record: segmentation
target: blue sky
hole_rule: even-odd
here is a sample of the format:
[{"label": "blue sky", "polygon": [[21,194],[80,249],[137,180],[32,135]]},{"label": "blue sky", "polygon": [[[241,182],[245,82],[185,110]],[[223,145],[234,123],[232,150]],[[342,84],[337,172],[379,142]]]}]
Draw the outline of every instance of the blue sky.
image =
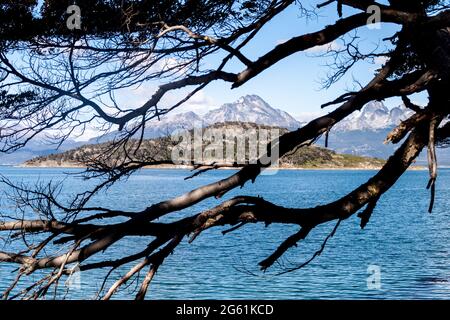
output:
[{"label": "blue sky", "polygon": [[[297,53],[279,62],[237,89],[231,90],[231,83],[215,82],[211,84],[174,112],[194,111],[201,114],[218,107],[225,103],[236,101],[240,97],[247,94],[258,94],[272,106],[286,111],[298,119],[304,121],[308,121],[331,110],[321,109],[321,105],[334,99],[349,90],[358,90],[358,84],[365,85],[373,76],[376,70],[381,67],[383,61],[377,61],[373,63],[362,62],[353,67],[339,82],[327,89],[322,89],[321,80],[325,79],[330,70],[326,64],[328,60],[321,56],[327,48],[314,48],[307,52]],[[299,5],[292,5],[268,23],[250,43],[244,48],[244,54],[253,61],[282,42],[299,35],[323,29],[326,25],[333,24],[338,19],[336,5],[330,5],[317,11],[317,16],[308,19],[301,16]],[[393,35],[400,27],[390,24],[383,24],[380,29],[370,29],[365,26],[357,30],[359,46],[362,52],[369,52],[378,46],[382,49],[386,49],[390,44],[381,40]],[[120,90],[116,95],[118,104],[125,109],[142,106],[152,95],[156,89],[157,83],[151,82],[135,88]],[[164,97],[158,107],[169,107],[184,97],[188,90],[183,89],[171,93]],[[232,60],[226,71],[239,72],[246,67],[238,61]],[[213,68],[220,63],[220,56],[212,56],[205,61],[205,67]],[[305,7],[313,8],[323,0],[302,1]],[[392,99],[384,102],[389,107],[398,106],[402,102],[398,99]],[[422,96],[418,96],[413,99],[417,104],[426,104],[426,99]],[[97,129],[85,133],[86,139],[97,134]],[[344,8],[344,17],[353,14],[352,9]],[[339,40],[331,44],[334,48],[343,46]],[[356,35],[352,32],[349,36]]]},{"label": "blue sky", "polygon": [[[311,52],[294,54],[273,66],[238,89],[230,90],[230,84],[222,82],[217,82],[210,85],[200,94],[179,111],[193,110],[200,112],[225,103],[235,101],[241,96],[247,94],[257,94],[273,106],[284,110],[295,116],[303,119],[322,114],[327,111],[321,110],[320,105],[331,100],[350,89],[357,89],[355,80],[364,85],[372,78],[376,70],[381,66],[381,62],[373,63],[360,63],[351,69],[349,73],[329,89],[322,89],[321,81],[330,70],[323,57],[318,56],[321,50],[315,49]],[[254,60],[281,42],[304,33],[316,31],[333,22],[338,18],[335,5],[329,6],[318,11],[318,17],[307,20],[305,17],[300,17],[300,9],[296,5],[288,8],[262,29],[259,34],[244,51],[247,56]],[[396,25],[383,24],[380,29],[374,30],[364,27],[357,30],[358,40],[363,51],[372,49],[378,45],[383,49],[390,44],[381,40],[392,35],[399,29]],[[245,67],[238,62],[231,64],[231,70],[238,71]],[[397,98],[385,102],[389,106],[395,106],[401,103]],[[348,16],[352,12],[348,9],[344,12],[344,16]],[[418,96],[418,102],[423,103],[424,99]],[[332,46],[338,46],[342,44],[338,41]],[[319,1],[310,1],[311,6]],[[214,64],[214,58],[207,62]]]}]

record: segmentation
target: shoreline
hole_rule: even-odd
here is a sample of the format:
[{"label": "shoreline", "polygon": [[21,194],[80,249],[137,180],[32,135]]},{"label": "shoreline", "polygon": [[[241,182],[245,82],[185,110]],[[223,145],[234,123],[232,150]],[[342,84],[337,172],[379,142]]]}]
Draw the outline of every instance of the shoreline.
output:
[{"label": "shoreline", "polygon": [[[314,171],[327,171],[325,170],[334,171],[343,171],[347,170],[352,171],[378,171],[383,167],[315,167],[270,167],[265,170],[297,171],[307,170]],[[14,165],[11,167],[20,168],[32,168],[55,169],[86,169],[86,166],[78,165],[73,165],[69,164],[65,165],[25,165]],[[172,170],[192,170],[195,168],[193,166],[183,165],[158,165],[154,166],[146,166],[141,169]],[[425,171],[428,169],[424,166],[413,166],[406,169],[409,171]],[[239,167],[234,167],[218,168],[213,170],[240,170],[244,166],[237,166]]]}]

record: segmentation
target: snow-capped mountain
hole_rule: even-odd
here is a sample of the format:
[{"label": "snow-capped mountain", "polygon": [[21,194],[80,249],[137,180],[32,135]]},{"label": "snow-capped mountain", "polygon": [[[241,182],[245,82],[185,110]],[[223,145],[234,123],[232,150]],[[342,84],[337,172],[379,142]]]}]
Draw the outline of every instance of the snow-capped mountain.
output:
[{"label": "snow-capped mountain", "polygon": [[[256,95],[246,95],[232,103],[227,103],[216,109],[213,109],[203,116],[200,116],[192,111],[183,113],[173,114],[170,113],[161,117],[160,119],[154,119],[148,122],[144,134],[144,138],[150,139],[169,135],[175,131],[180,129],[189,130],[195,127],[203,127],[218,123],[229,122],[249,122],[264,125],[286,128],[292,130],[302,127],[303,123],[299,122],[286,112],[272,107],[260,97]],[[116,131],[90,140],[87,143],[98,143],[113,140],[117,133]]]},{"label": "snow-capped mountain", "polygon": [[373,101],[364,106],[360,111],[356,111],[336,125],[330,132],[329,137],[329,147],[341,153],[360,155],[382,158],[386,159],[393,153],[397,146],[383,143],[386,137],[391,130],[403,120],[412,115],[412,111],[403,106],[396,107],[389,109],[381,102]]},{"label": "snow-capped mountain", "polygon": [[193,112],[189,112],[176,114],[170,114],[164,117],[159,120],[155,119],[149,122],[145,131],[145,138],[153,138],[167,135],[179,129],[191,129],[195,127],[208,126],[216,123],[231,122],[248,122],[265,125],[276,126],[291,129],[296,129],[302,126],[302,123],[296,120],[287,113],[279,109],[272,108],[270,105],[257,95],[248,95],[242,97],[235,102],[231,103],[227,103],[216,109],[210,111],[202,117]]},{"label": "snow-capped mountain", "polygon": [[[153,119],[146,123],[146,127],[144,131],[144,139],[151,139],[166,136],[170,136],[174,132],[178,130],[189,130],[193,128],[198,126],[202,126],[202,119],[194,112],[188,112],[184,113],[163,115],[159,120],[157,119]],[[117,130],[109,133],[93,138],[87,141],[87,144],[91,144],[102,143],[114,140],[118,134]],[[138,136],[140,133],[135,135]]]},{"label": "snow-capped mountain", "polygon": [[369,102],[361,111],[356,111],[348,117],[335,126],[334,131],[343,132],[361,130],[367,130],[371,131],[389,128],[395,126],[412,115],[413,111],[408,109],[404,106],[395,107],[390,110],[381,102]]},{"label": "snow-capped mountain", "polygon": [[[401,144],[384,144],[383,142],[391,130],[402,121],[408,118],[413,114],[412,110],[408,109],[403,105],[389,109],[382,102],[372,102],[363,107],[361,111],[356,111],[338,124],[330,131],[328,147],[340,153],[374,157],[386,159],[394,153],[395,149]],[[439,165],[450,165],[450,149],[437,149]],[[426,155],[424,151],[417,160],[417,164],[426,165]],[[318,143],[323,145],[323,139]]]},{"label": "snow-capped mountain", "polygon": [[248,122],[265,125],[277,126],[293,130],[299,128],[302,124],[286,112],[272,107],[260,97],[256,95],[245,95],[235,102],[222,105],[220,108],[208,112],[203,118],[208,124],[211,124],[223,122]]},{"label": "snow-capped mountain", "polygon": [[[332,129],[329,136],[329,148],[333,149],[340,153],[345,153],[365,156],[385,158],[391,155],[397,146],[392,144],[384,145],[383,141],[392,128],[411,115],[412,111],[402,106],[389,109],[381,102],[372,102],[363,107],[361,111],[356,111]],[[201,116],[193,112],[165,115],[159,120],[155,119],[150,121],[146,124],[144,138],[148,139],[170,135],[174,131],[181,129],[189,130],[195,127],[202,127],[222,122],[250,122],[262,125],[276,126],[294,130],[306,124],[298,121],[284,111],[273,108],[259,96],[253,95],[247,95],[232,103],[228,103]],[[49,145],[34,141],[25,148],[10,155],[0,155],[0,164],[16,164],[40,155],[45,155],[56,151]],[[97,138],[86,141],[87,145],[114,140],[118,132],[112,132]],[[440,164],[450,165],[450,149],[443,149],[438,156],[441,160]],[[80,142],[73,142],[63,146],[63,151],[83,143]],[[323,145],[323,138],[318,143]]]},{"label": "snow-capped mountain", "polygon": [[[272,107],[260,97],[256,95],[246,95],[231,103],[227,103],[216,109],[211,110],[203,116],[200,116],[194,112],[190,112],[174,114],[169,114],[158,119],[153,119],[147,123],[144,138],[153,138],[168,135],[178,129],[184,129],[188,130],[197,127],[212,125],[216,123],[233,122],[249,122],[264,125],[276,126],[294,130],[305,124],[298,121],[285,111],[278,109]],[[370,102],[360,111],[355,112],[336,126],[333,131],[338,132],[361,131],[372,131],[391,128],[410,116],[413,112],[403,106],[397,107],[390,110],[381,102]]]},{"label": "snow-capped mountain", "polygon": [[170,134],[177,130],[189,130],[196,126],[200,126],[202,122],[202,118],[194,112],[185,112],[187,113],[174,114],[167,117],[162,117],[160,121],[156,119],[152,120],[146,125],[145,134],[144,133],[145,138],[152,138],[171,135]]}]

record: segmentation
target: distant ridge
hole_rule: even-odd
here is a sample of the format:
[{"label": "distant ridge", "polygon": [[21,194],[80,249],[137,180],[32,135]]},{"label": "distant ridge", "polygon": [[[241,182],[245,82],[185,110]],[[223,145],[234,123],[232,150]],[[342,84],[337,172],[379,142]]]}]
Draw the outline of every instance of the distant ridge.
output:
[{"label": "distant ridge", "polygon": [[246,95],[234,102],[225,104],[219,108],[208,112],[203,118],[205,122],[209,124],[229,122],[248,122],[258,124],[274,126],[294,130],[305,124],[298,121],[286,112],[272,107],[260,97],[256,95]]},{"label": "distant ridge", "polygon": [[[387,108],[382,102],[373,101],[365,106],[361,110],[355,112],[332,128],[329,135],[329,147],[339,153],[387,159],[399,145],[383,144],[385,138],[392,128],[411,115],[412,111],[402,105],[391,109]],[[258,95],[246,95],[231,103],[224,104],[218,108],[212,110],[202,116],[192,111],[175,114],[170,113],[158,120],[154,119],[147,123],[144,135],[144,139],[152,139],[169,135],[176,130],[183,129],[189,130],[195,127],[205,127],[217,123],[230,122],[253,123],[284,128],[294,130],[306,124],[297,120],[286,112],[271,106]],[[16,165],[37,156],[50,154],[56,152],[55,147],[35,138],[24,148],[8,155],[0,155],[0,164]],[[64,151],[85,144],[96,144],[113,140],[118,132],[112,132],[105,135],[91,139],[86,142],[69,141],[63,144],[59,150]],[[439,165],[450,165],[450,149],[438,149],[438,157]],[[425,158],[423,154],[418,160],[418,164],[425,165]],[[323,138],[317,143],[323,146]]]},{"label": "distant ridge", "polygon": [[[169,114],[163,117],[159,120],[155,119],[148,122],[144,134],[144,138],[149,139],[166,136],[179,129],[184,129],[189,130],[195,127],[203,127],[217,123],[234,122],[251,123],[272,126],[294,130],[305,124],[298,121],[286,112],[272,107],[260,97],[256,95],[246,95],[231,103],[227,103],[216,109],[211,110],[203,116],[201,116],[192,111],[183,113]],[[104,142],[112,140],[117,133],[113,132],[104,136],[89,140],[89,143],[95,143]]]},{"label": "distant ridge", "polygon": [[403,105],[395,107],[390,110],[381,102],[373,101],[363,107],[362,111],[356,111],[336,125],[333,130],[342,132],[363,130],[372,131],[391,128],[410,117],[414,112],[408,109]]},{"label": "distant ridge", "polygon": [[[281,159],[280,163],[280,167],[285,168],[326,169],[375,169],[379,168],[384,164],[384,160],[366,157],[362,157],[350,155],[339,154],[331,150],[315,146],[307,146],[309,147],[300,148],[288,156]],[[36,157],[22,164],[27,167],[78,167],[83,166],[86,159],[101,156],[111,143],[107,142],[102,144],[87,145],[61,153],[45,156]],[[153,159],[164,163],[170,161],[171,149],[171,145],[167,138],[145,139],[141,145],[140,153],[147,156],[151,154]],[[227,122],[213,125],[211,127],[232,130],[238,130],[242,128],[243,124],[239,122]],[[246,129],[255,128],[269,129],[274,127],[267,126],[250,123],[244,125]],[[123,154],[115,154],[112,156],[108,156],[108,160],[114,162],[124,156]],[[287,132],[287,129],[279,128],[281,134]],[[165,164],[161,167],[174,167],[168,164]],[[141,160],[137,154],[135,160]]]}]

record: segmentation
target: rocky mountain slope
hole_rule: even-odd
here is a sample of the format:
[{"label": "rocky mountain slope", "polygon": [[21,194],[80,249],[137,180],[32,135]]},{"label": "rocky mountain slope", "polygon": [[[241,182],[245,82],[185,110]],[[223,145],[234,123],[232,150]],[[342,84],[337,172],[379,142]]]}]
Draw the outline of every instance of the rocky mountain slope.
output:
[{"label": "rocky mountain slope", "polygon": [[79,146],[83,145],[83,143],[72,140],[66,140],[59,148],[54,144],[50,144],[47,140],[43,139],[36,138],[36,139],[29,141],[26,146],[12,153],[0,153],[0,165],[16,165],[28,160],[34,157],[48,155],[57,152],[61,152],[75,148]]},{"label": "rocky mountain slope", "polygon": [[[402,121],[411,116],[413,112],[402,105],[389,109],[381,102],[370,102],[360,111],[355,112],[335,126],[330,132],[329,137],[329,143],[328,147],[340,153],[381,158],[386,159],[392,154],[399,145],[387,144],[383,143],[385,139],[391,130]],[[438,148],[437,153],[439,165],[444,166],[450,165],[450,149],[446,148]],[[422,152],[415,163],[422,165],[426,165],[426,152]],[[318,142],[319,146],[324,144],[324,138]]]},{"label": "rocky mountain slope", "polygon": [[[334,151],[316,146],[312,146],[298,149],[296,152],[285,157],[280,160],[280,166],[284,168],[351,168],[372,169],[381,167],[385,161],[378,159],[351,155],[339,154]],[[85,166],[86,160],[98,157],[103,155],[110,145],[110,142],[99,144],[87,145],[61,153],[37,157],[25,162],[23,166],[36,167],[76,167]],[[145,160],[141,157],[151,157],[158,161],[170,161],[171,149],[174,145],[165,138],[158,138],[156,139],[148,139],[144,141],[138,155],[136,156],[136,160]],[[229,122],[222,124],[218,124],[212,125],[216,129],[236,130],[241,130],[243,126],[238,122]],[[270,129],[275,128],[267,126],[247,123],[244,129]],[[108,161],[115,161],[124,156],[120,154],[116,154]],[[276,128],[282,133],[288,130],[284,128]]]},{"label": "rocky mountain slope", "polygon": [[[202,116],[199,115],[194,112],[189,112],[174,114],[169,114],[163,117],[159,120],[155,119],[148,122],[143,136],[147,139],[157,138],[170,135],[174,131],[181,129],[189,130],[195,127],[205,127],[217,123],[233,122],[252,123],[263,125],[275,126],[292,130],[299,128],[304,124],[298,121],[286,112],[272,107],[260,97],[256,95],[246,95],[232,103],[227,103],[216,109],[214,109]],[[113,139],[116,133],[112,133],[96,138],[91,139],[88,143],[96,143],[109,141]]]},{"label": "rocky mountain slope", "polygon": [[209,112],[203,117],[204,121],[208,124],[231,122],[246,122],[273,126],[295,130],[303,125],[286,112],[272,107],[260,97],[256,95],[247,95],[242,97],[238,100],[232,103],[228,103],[223,105],[219,108]]},{"label": "rocky mountain slope", "polygon": [[381,102],[374,101],[369,103],[360,111],[355,112],[335,126],[334,130],[338,132],[361,131],[373,131],[391,128],[410,117],[414,112],[408,109],[404,106],[395,107],[390,110]]},{"label": "rocky mountain slope", "polygon": [[[387,159],[394,151],[397,146],[392,144],[384,145],[383,141],[392,128],[401,121],[409,117],[412,112],[403,106],[396,107],[389,109],[381,102],[371,102],[360,111],[355,112],[332,129],[329,136],[329,148],[339,153]],[[169,114],[159,120],[153,120],[148,123],[145,131],[144,138],[153,139],[169,135],[176,130],[183,129],[189,130],[195,127],[206,127],[216,123],[230,122],[253,123],[284,128],[291,130],[297,129],[305,124],[295,119],[284,111],[272,107],[260,97],[255,95],[247,95],[232,103],[228,103],[201,116],[193,112],[174,114]],[[25,148],[10,155],[0,155],[0,164],[18,164],[37,156],[55,153],[54,147],[39,141],[33,141]],[[113,140],[117,133],[113,132],[97,138],[92,139],[85,143],[71,141],[63,145],[59,150],[63,151],[74,148],[82,144],[93,144],[102,143]],[[440,165],[450,165],[450,149],[438,149],[438,159]],[[425,158],[423,154],[417,161],[421,164],[425,164]],[[323,138],[317,142],[323,146]]]}]

